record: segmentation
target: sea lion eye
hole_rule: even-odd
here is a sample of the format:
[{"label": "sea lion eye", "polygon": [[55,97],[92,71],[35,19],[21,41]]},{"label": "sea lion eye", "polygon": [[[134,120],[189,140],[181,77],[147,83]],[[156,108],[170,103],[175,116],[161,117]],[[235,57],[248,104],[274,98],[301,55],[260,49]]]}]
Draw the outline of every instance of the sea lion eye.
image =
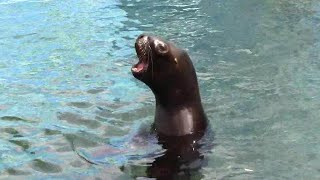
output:
[{"label": "sea lion eye", "polygon": [[167,53],[169,50],[167,44],[166,44],[163,42],[159,40],[154,40],[154,44],[155,46],[156,52],[162,55]]}]

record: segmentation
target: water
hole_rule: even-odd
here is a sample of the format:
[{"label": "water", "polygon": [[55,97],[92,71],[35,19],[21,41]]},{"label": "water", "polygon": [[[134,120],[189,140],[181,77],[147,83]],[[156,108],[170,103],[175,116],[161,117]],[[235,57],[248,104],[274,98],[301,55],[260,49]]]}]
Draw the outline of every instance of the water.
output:
[{"label": "water", "polygon": [[[148,142],[135,136],[145,130],[153,119],[154,97],[147,87],[133,78],[130,72],[131,64],[135,63],[134,40],[140,33],[147,32],[161,36],[188,50],[197,70],[203,102],[215,134],[215,146],[210,153],[205,154],[208,162],[193,178],[201,179],[320,179],[320,173],[320,94],[320,54],[320,3],[316,0],[233,0],[229,1],[217,0],[175,0],[157,1],[109,0],[93,1],[75,0],[66,2],[45,0],[0,0],[0,173],[0,178],[50,179],[72,179],[102,177],[108,179],[125,179],[144,175],[144,168],[138,166],[141,160],[152,162],[156,155],[162,152],[153,139],[147,136]],[[80,157],[88,158],[100,165],[93,165]],[[136,169],[122,169],[130,165],[138,164]]]}]

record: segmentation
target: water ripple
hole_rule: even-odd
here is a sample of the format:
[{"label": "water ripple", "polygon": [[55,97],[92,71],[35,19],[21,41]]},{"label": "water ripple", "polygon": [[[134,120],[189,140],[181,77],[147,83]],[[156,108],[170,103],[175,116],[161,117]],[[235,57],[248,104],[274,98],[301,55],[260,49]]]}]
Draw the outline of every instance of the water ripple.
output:
[{"label": "water ripple", "polygon": [[[143,32],[155,34],[170,40],[188,51],[197,71],[203,102],[211,124],[216,134],[216,147],[208,156],[208,165],[194,176],[206,179],[290,179],[294,178],[307,179],[319,179],[319,104],[319,67],[319,2],[314,0],[273,0],[269,1],[247,0],[238,1],[208,0],[186,0],[146,1],[112,0],[93,1],[1,0],[0,5],[0,145],[0,166],[1,178],[14,177],[24,177],[30,179],[56,178],[61,179],[76,179],[106,177],[111,179],[122,178],[127,179],[145,171],[145,166],[164,152],[157,144],[155,138],[146,135],[154,116],[154,97],[147,87],[135,80],[130,73],[130,68],[135,59],[134,44],[135,38]],[[78,155],[96,162],[102,166],[93,166]]]}]

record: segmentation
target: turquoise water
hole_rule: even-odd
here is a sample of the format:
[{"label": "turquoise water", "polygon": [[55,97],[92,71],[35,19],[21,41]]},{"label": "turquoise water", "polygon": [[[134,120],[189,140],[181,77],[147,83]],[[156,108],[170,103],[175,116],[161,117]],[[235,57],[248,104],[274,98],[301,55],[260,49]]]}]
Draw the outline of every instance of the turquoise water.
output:
[{"label": "turquoise water", "polygon": [[[154,116],[154,97],[147,87],[132,77],[130,67],[136,60],[133,45],[136,37],[144,31],[161,36],[188,50],[197,70],[203,102],[215,134],[215,146],[210,153],[206,153],[207,163],[194,178],[211,179],[320,179],[320,56],[320,3],[316,0],[229,0],[168,0],[164,1],[114,0],[89,1],[81,0],[60,1],[40,0],[0,0],[0,178],[50,179],[72,179],[101,177],[107,179],[124,179],[145,175],[142,161],[151,163],[162,150],[151,137],[145,138],[135,136],[148,127]],[[95,165],[86,162],[83,157],[99,163]],[[136,168],[122,168],[136,164]]]}]

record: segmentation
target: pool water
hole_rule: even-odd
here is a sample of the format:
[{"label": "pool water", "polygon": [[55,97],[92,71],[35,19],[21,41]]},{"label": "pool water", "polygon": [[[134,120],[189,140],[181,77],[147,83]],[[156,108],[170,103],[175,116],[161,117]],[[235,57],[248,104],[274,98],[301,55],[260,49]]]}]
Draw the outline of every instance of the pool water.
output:
[{"label": "pool water", "polygon": [[[144,84],[133,78],[130,71],[131,65],[136,62],[134,47],[135,37],[144,32],[155,34],[171,41],[189,52],[197,71],[203,103],[215,136],[213,149],[205,154],[207,162],[192,178],[203,179],[320,179],[320,32],[320,2],[316,0],[229,0],[170,0],[162,1],[144,0],[102,0],[98,1],[82,0],[59,1],[47,0],[0,0],[0,179],[45,179],[82,179],[98,177],[105,179],[128,179],[145,175],[142,161],[151,162],[163,151],[156,141],[145,132],[153,120],[155,100],[152,93]],[[88,163],[88,159],[96,164]]]}]

